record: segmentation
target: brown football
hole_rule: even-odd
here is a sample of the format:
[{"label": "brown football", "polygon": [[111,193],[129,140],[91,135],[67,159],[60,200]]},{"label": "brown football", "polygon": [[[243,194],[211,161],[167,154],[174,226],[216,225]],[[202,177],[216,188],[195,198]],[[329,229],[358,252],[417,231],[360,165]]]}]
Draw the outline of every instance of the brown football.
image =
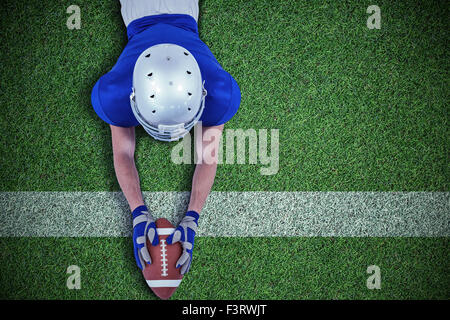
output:
[{"label": "brown football", "polygon": [[156,221],[157,232],[159,237],[159,244],[156,246],[152,246],[147,238],[147,245],[151,258],[152,262],[150,265],[146,265],[143,271],[144,278],[151,289],[160,299],[169,299],[174,293],[178,287],[183,277],[180,272],[181,268],[176,269],[176,263],[182,252],[182,248],[180,242],[170,245],[168,245],[166,241],[167,237],[175,230],[174,226],[165,218],[161,218]]}]

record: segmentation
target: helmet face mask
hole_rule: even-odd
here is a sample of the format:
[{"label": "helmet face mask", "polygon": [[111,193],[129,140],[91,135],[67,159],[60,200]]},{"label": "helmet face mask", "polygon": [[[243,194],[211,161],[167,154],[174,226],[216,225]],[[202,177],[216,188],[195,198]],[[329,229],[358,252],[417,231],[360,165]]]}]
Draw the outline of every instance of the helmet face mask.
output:
[{"label": "helmet face mask", "polygon": [[133,113],[138,121],[153,138],[163,141],[175,141],[183,137],[199,120],[204,110],[206,92],[197,61],[189,51],[180,46],[172,44],[160,44],[151,47],[142,52],[136,62],[133,74],[133,85],[130,102]]}]

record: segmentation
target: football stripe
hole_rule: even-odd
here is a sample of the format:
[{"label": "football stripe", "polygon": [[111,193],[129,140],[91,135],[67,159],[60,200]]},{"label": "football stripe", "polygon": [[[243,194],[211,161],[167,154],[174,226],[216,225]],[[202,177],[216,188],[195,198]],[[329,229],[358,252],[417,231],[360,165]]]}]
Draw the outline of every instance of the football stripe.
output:
[{"label": "football stripe", "polygon": [[159,236],[168,235],[172,234],[172,232],[176,229],[174,228],[157,228],[157,232]]},{"label": "football stripe", "polygon": [[[198,236],[219,237],[313,237],[317,236],[348,237],[450,237],[450,192],[211,192],[201,215]],[[121,192],[0,192],[0,237],[130,237],[132,233],[132,217],[125,198]],[[184,215],[189,202],[189,192],[143,192],[145,202],[155,218],[166,218],[176,226]]]},{"label": "football stripe", "polygon": [[147,284],[152,288],[167,287],[178,287],[182,280],[183,279],[180,279],[176,280],[146,280]]}]

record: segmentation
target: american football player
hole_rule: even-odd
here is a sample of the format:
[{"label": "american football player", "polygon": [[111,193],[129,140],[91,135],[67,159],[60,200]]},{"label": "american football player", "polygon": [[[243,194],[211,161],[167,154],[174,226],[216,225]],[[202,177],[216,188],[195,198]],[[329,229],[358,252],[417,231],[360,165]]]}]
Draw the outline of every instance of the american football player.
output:
[{"label": "american football player", "polygon": [[[181,243],[183,251],[176,265],[183,274],[190,270],[194,240],[198,225],[199,216],[212,187],[216,173],[219,142],[225,123],[233,117],[239,108],[241,96],[239,86],[233,77],[223,69],[206,44],[200,40],[197,23],[199,14],[198,0],[120,0],[122,17],[126,27],[128,42],[113,68],[97,81],[91,93],[91,99],[93,107],[98,116],[110,126],[112,141],[114,167],[117,179],[132,212],[134,253],[137,265],[142,269],[151,262],[146,243],[147,237],[152,245],[158,245],[158,237],[154,220],[143,200],[138,173],[134,162],[135,144],[135,126],[142,126],[152,138],[162,141],[175,141],[181,139],[200,121],[202,136],[206,139],[196,139],[196,147],[197,159],[206,161],[197,161],[192,180],[192,187],[189,204],[185,216],[167,240],[169,244],[177,242]],[[208,150],[208,154],[204,155],[202,150]]]}]

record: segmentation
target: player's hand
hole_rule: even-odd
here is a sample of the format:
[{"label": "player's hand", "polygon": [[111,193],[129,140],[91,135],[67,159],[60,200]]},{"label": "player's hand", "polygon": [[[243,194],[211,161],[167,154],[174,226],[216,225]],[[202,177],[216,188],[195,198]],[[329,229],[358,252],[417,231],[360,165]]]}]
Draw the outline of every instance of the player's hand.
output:
[{"label": "player's hand", "polygon": [[132,212],[133,222],[133,236],[134,254],[136,261],[138,267],[142,270],[146,264],[143,263],[151,264],[151,258],[147,248],[147,242],[146,240],[148,236],[149,242],[154,246],[159,244],[159,238],[156,229],[156,225],[152,216],[148,212],[148,208],[144,205],[138,207]]},{"label": "player's hand", "polygon": [[199,214],[194,211],[188,211],[173,233],[166,240],[169,245],[175,243],[179,241],[182,245],[183,251],[180,257],[177,262],[176,268],[181,268],[181,274],[185,274],[189,271],[192,259],[192,254],[194,246],[194,238],[197,231]]}]

